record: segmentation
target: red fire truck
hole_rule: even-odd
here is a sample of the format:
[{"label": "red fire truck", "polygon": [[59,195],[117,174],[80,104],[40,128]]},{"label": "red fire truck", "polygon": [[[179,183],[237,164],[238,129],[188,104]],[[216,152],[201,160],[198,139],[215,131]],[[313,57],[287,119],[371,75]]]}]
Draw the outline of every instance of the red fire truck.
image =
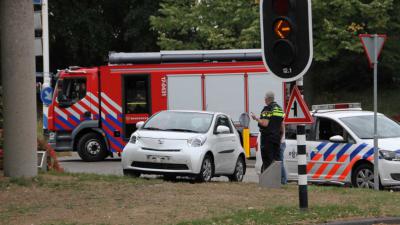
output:
[{"label": "red fire truck", "polygon": [[[86,161],[97,161],[102,160],[108,156],[121,153],[131,134],[135,131],[137,122],[146,120],[153,114],[161,110],[174,109],[202,110],[223,112],[229,114],[236,121],[243,112],[252,112],[259,113],[264,103],[263,96],[268,89],[276,92],[276,101],[282,105],[284,97],[285,84],[267,72],[262,62],[260,50],[218,50],[216,51],[170,51],[154,53],[111,53],[109,59],[109,65],[91,68],[72,67],[58,72],[57,81],[52,103],[49,108],[48,127],[50,134],[50,142],[56,151],[77,151],[82,159]],[[258,129],[256,123],[251,122],[250,126],[251,138],[251,146],[254,147]]]}]

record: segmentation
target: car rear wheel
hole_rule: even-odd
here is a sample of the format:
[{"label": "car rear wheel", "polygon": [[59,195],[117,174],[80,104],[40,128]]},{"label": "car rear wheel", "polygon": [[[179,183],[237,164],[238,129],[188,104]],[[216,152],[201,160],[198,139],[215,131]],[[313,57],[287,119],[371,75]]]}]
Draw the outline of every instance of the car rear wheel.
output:
[{"label": "car rear wheel", "polygon": [[[361,164],[355,169],[353,174],[352,175],[352,183],[353,187],[362,188],[366,188],[373,189],[374,187],[374,168],[372,164]],[[380,189],[382,189],[380,182],[379,183]]]},{"label": "car rear wheel", "polygon": [[106,145],[103,138],[99,135],[96,133],[87,133],[80,138],[77,145],[78,149],[78,153],[82,160],[90,162],[99,161],[101,161],[105,159],[108,155],[108,153]]},{"label": "car rear wheel", "polygon": [[244,158],[241,156],[239,156],[236,163],[234,173],[232,175],[228,176],[229,180],[233,182],[241,182],[243,180],[245,172],[246,172],[246,166]]},{"label": "car rear wheel", "polygon": [[214,170],[214,166],[212,158],[208,153],[204,158],[202,163],[200,172],[197,176],[197,180],[201,182],[209,182],[213,176]]}]

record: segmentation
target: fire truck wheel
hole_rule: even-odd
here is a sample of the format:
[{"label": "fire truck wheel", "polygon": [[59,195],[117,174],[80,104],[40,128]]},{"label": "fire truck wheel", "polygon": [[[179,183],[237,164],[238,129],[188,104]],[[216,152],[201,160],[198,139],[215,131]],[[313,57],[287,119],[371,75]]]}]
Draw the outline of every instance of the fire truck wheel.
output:
[{"label": "fire truck wheel", "polygon": [[90,162],[99,161],[101,161],[105,159],[108,155],[106,145],[102,137],[99,135],[95,133],[88,133],[84,135],[83,135],[78,142],[78,153],[82,160]]},{"label": "fire truck wheel", "polygon": [[207,182],[211,181],[212,178],[214,173],[214,167],[213,160],[210,154],[206,154],[204,158],[201,166],[200,173],[197,175],[196,180],[200,182]]},{"label": "fire truck wheel", "polygon": [[[374,168],[372,164],[368,163],[365,163],[360,165],[356,168],[352,174],[352,183],[353,187],[360,188],[368,188],[373,189],[374,187]],[[383,188],[380,181],[379,182],[379,189]]]},{"label": "fire truck wheel", "polygon": [[233,182],[241,182],[243,180],[246,169],[246,166],[245,161],[242,155],[241,154],[237,160],[235,167],[234,173],[232,175],[228,176],[229,180]]}]

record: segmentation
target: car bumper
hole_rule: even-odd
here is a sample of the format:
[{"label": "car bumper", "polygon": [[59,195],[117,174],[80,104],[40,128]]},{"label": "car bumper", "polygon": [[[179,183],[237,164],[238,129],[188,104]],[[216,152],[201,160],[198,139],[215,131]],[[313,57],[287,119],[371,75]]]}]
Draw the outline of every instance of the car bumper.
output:
[{"label": "car bumper", "polygon": [[390,161],[382,159],[383,160],[379,160],[379,170],[381,182],[383,186],[400,186],[400,161]]},{"label": "car bumper", "polygon": [[154,174],[162,174],[166,173],[179,174],[185,175],[183,174],[196,174],[200,173],[200,171],[202,160],[206,151],[204,147],[194,148],[190,148],[182,149],[179,151],[170,151],[150,150],[142,148],[134,144],[128,143],[125,147],[122,154],[122,166],[124,170],[131,170],[143,173]]}]

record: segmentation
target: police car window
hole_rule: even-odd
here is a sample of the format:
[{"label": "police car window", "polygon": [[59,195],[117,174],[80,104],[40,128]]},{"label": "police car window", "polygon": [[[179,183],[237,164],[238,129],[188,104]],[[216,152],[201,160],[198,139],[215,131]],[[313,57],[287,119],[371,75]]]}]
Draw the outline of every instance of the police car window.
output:
[{"label": "police car window", "polygon": [[320,141],[329,141],[329,140],[332,136],[339,135],[343,137],[344,138],[348,137],[348,136],[342,126],[333,120],[325,118],[319,118],[318,121],[317,132],[316,139]]},{"label": "police car window", "polygon": [[[361,139],[373,139],[374,133],[374,122],[373,115],[369,115],[363,116],[347,117],[339,119],[347,126]],[[378,138],[391,138],[400,137],[400,125],[383,115],[379,115],[377,118],[378,128]]]},{"label": "police car window", "polygon": [[[292,125],[286,125],[285,128],[285,138],[288,139],[296,139],[297,131],[297,125],[290,124]],[[306,140],[311,141],[314,139],[312,135],[312,125],[307,125],[305,126],[306,136]]]},{"label": "police car window", "polygon": [[218,126],[220,126],[220,125],[229,127],[230,131],[230,133],[233,133],[233,129],[230,122],[229,123],[229,119],[225,116],[219,116],[217,119],[216,126],[215,124],[214,132],[216,132]]}]

